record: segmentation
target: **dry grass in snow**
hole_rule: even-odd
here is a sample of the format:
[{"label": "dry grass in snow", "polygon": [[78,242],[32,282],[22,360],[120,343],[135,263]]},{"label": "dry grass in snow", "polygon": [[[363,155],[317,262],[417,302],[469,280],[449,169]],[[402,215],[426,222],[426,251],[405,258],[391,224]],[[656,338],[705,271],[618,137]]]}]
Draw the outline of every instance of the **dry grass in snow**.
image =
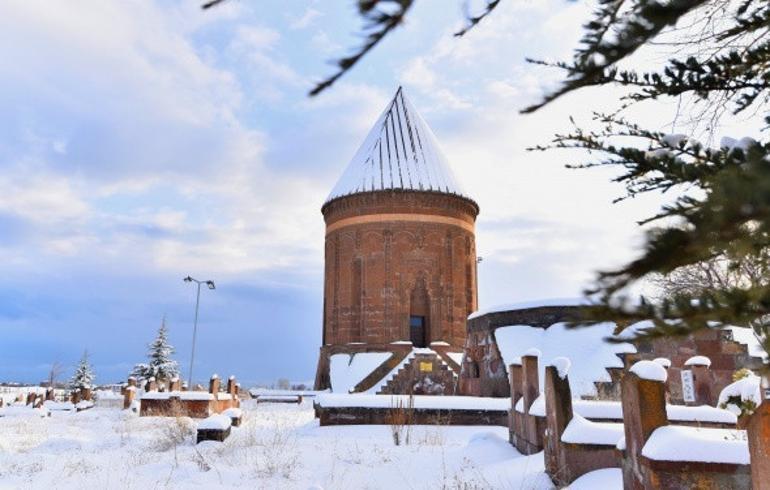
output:
[{"label": "dry grass in snow", "polygon": [[410,489],[553,488],[543,470],[542,454],[527,457],[519,454],[507,442],[507,429],[499,427],[413,426],[409,445],[395,446],[390,426],[353,426],[319,427],[309,402],[300,405],[245,405],[243,426],[232,429],[232,434],[224,443],[210,442],[195,445],[195,421],[184,417],[150,418],[114,409],[97,408],[76,414],[56,413],[50,418],[0,417],[0,488],[137,488],[193,488],[370,489],[389,488]]}]

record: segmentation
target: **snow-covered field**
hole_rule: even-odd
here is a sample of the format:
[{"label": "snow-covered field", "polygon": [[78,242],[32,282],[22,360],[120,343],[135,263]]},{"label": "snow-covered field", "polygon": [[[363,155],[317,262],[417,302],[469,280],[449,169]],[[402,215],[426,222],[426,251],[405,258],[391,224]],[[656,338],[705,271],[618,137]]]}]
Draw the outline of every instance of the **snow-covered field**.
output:
[{"label": "snow-covered field", "polygon": [[244,421],[224,443],[206,442],[195,446],[195,422],[185,419],[140,417],[117,409],[97,408],[78,413],[55,413],[49,418],[9,416],[0,418],[0,488],[201,488],[360,489],[373,488],[426,489],[471,489],[480,488],[523,489],[553,488],[543,472],[543,455],[522,456],[507,443],[507,429],[499,427],[413,426],[409,446],[393,445],[390,426],[350,426],[320,427],[314,417],[311,403],[307,401],[301,405],[244,403]]}]

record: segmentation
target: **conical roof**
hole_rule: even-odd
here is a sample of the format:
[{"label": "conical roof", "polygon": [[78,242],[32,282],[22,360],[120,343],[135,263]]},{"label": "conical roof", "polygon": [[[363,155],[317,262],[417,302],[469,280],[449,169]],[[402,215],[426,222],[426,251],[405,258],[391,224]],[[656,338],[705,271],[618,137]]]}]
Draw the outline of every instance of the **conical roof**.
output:
[{"label": "conical roof", "polygon": [[326,202],[347,195],[366,192],[397,189],[440,192],[469,198],[456,179],[432,131],[400,88],[379,118],[328,197]]}]

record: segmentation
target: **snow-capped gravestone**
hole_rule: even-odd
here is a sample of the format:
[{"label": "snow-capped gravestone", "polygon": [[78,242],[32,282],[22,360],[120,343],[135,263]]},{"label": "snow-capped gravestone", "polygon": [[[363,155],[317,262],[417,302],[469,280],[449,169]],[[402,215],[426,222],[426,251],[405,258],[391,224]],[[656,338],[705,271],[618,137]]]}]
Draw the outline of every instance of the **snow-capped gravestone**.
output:
[{"label": "snow-capped gravestone", "polygon": [[509,433],[511,443],[523,454],[533,454],[543,450],[543,436],[546,422],[544,417],[532,415],[532,410],[540,396],[538,358],[540,351],[536,349],[531,349],[515,362],[520,362],[520,377],[518,366],[512,371],[516,373],[513,378],[520,378],[521,385],[512,390],[511,398],[518,398],[511,412]]},{"label": "snow-capped gravestone", "polygon": [[750,453],[751,465],[751,477],[755,489],[765,490],[770,489],[770,400],[765,399],[752,415],[748,425],[748,441]]},{"label": "snow-capped gravestone", "polygon": [[622,399],[625,440],[624,482],[638,482],[632,488],[645,488],[645,482],[640,475],[643,475],[640,465],[642,450],[646,441],[655,430],[668,424],[666,416],[666,396],[665,383],[667,379],[666,369],[653,361],[638,361],[622,379]]},{"label": "snow-capped gravestone", "polygon": [[[689,401],[685,396],[685,402],[689,402],[694,405],[713,405],[717,403],[717,398],[714,388],[714,377],[710,369],[711,361],[708,357],[701,355],[691,357],[685,362],[682,374],[682,386],[683,396],[688,388],[692,389],[691,398]],[[688,381],[692,383],[691,387],[685,386],[685,377],[684,373],[688,372],[688,368],[691,375]]]},{"label": "snow-capped gravestone", "polygon": [[665,402],[665,385],[667,374],[664,367],[652,361],[640,361],[633,365],[622,381],[622,404],[625,439],[619,446],[624,451],[623,466],[624,488],[751,488],[748,446],[745,432],[738,430],[679,426],[669,424]]},{"label": "snow-capped gravestone", "polygon": [[217,441],[222,442],[230,435],[232,422],[230,417],[222,414],[223,415],[212,415],[200,422],[197,429],[197,443],[204,441]]},{"label": "snow-capped gravestone", "polygon": [[546,428],[544,443],[546,472],[558,486],[566,486],[582,475],[597,469],[616,467],[620,465],[616,446],[617,442],[622,436],[622,424],[614,423],[598,423],[587,420],[581,416],[573,413],[572,396],[568,376],[570,360],[562,357],[553,360],[552,365],[545,368],[545,382]]},{"label": "snow-capped gravestone", "polygon": [[123,409],[129,409],[133,404],[137,389],[137,382],[135,377],[129,377],[126,385],[123,389],[124,400]]},{"label": "snow-capped gravestone", "polygon": [[741,429],[746,427],[754,410],[762,404],[761,378],[751,372],[747,372],[745,376],[738,379],[723,389],[719,396],[718,407],[729,411],[738,417],[738,425]]},{"label": "snow-capped gravestone", "polygon": [[240,426],[242,422],[243,412],[240,408],[230,408],[222,412],[222,415],[230,418],[232,426],[236,427]]}]

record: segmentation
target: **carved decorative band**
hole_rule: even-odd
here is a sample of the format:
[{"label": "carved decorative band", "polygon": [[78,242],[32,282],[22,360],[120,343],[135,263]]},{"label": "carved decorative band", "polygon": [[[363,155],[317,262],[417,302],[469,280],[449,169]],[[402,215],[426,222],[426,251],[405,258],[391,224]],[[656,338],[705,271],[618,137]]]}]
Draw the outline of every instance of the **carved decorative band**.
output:
[{"label": "carved decorative band", "polygon": [[397,213],[385,213],[345,218],[335,222],[327,226],[326,231],[327,235],[341,228],[357,225],[388,222],[438,223],[457,226],[471,233],[475,233],[474,225],[462,219],[450,217],[425,214]]}]

